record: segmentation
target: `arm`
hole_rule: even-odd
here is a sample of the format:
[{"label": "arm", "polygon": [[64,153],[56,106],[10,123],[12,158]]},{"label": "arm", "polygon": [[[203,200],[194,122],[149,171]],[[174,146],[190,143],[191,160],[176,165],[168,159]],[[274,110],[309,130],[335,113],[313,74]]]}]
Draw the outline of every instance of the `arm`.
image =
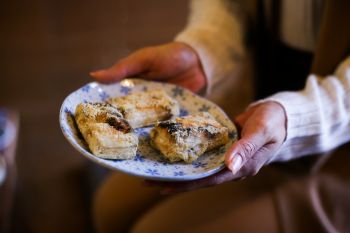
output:
[{"label": "arm", "polygon": [[227,153],[225,162],[228,169],[209,177],[189,182],[178,183],[150,182],[164,187],[163,192],[167,194],[201,188],[226,182],[254,175],[266,164],[276,161],[286,161],[306,155],[325,152],[350,141],[350,56],[338,68],[334,75],[319,79],[315,75],[310,75],[304,90],[297,92],[280,92],[270,97],[252,104],[247,110],[236,118],[237,124],[242,128],[241,137],[230,149]]},{"label": "arm", "polygon": [[240,14],[239,4],[235,1],[223,0],[192,0],[190,8],[191,12],[187,27],[176,36],[175,41],[186,43],[196,50],[202,64],[207,81],[207,93],[210,93],[213,86],[214,86],[222,80],[235,73],[239,62],[242,58],[244,54],[243,39],[243,29],[242,18]]},{"label": "arm", "polygon": [[340,64],[334,75],[323,78],[319,78],[314,75],[309,75],[305,89],[299,92],[281,92],[261,102],[272,101],[277,102],[283,106],[287,117],[287,135],[286,140],[280,150],[270,161],[284,161],[296,158],[305,155],[325,152],[333,149],[345,143],[350,141],[350,56]]},{"label": "arm", "polygon": [[[231,151],[226,156],[226,165],[234,173],[242,173],[241,168],[245,168],[244,176],[254,175],[260,168],[266,164],[277,161],[286,161],[307,155],[325,152],[335,148],[345,143],[350,141],[350,56],[340,64],[334,75],[323,78],[318,78],[314,75],[309,76],[304,89],[298,92],[280,92],[270,97],[252,104],[245,112],[235,119],[242,128],[241,139],[231,147]],[[268,106],[274,103],[274,109],[269,111]],[[282,110],[285,114],[280,114]],[[286,133],[281,132],[282,129]],[[246,134],[249,130],[250,134]]]},{"label": "arm", "polygon": [[187,88],[198,93],[206,85],[208,94],[213,86],[223,80],[228,81],[227,77],[235,73],[239,61],[244,53],[242,42],[243,35],[240,21],[238,15],[238,3],[228,0],[191,0],[191,12],[188,24],[184,30],[177,36],[174,42],[158,46],[147,47],[136,51],[125,58],[120,60],[111,67],[90,73],[97,80],[104,83],[119,81],[124,78],[138,77],[155,80],[171,82]]}]

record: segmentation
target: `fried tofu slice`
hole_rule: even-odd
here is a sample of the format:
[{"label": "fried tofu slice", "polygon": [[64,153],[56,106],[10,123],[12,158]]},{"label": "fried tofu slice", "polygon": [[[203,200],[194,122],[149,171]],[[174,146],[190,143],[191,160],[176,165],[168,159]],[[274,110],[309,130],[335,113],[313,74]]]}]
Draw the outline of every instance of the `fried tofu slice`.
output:
[{"label": "fried tofu slice", "polygon": [[158,120],[159,121],[167,120],[175,116],[179,116],[179,105],[177,101],[168,96],[165,91],[160,89],[145,91],[132,93],[128,95],[121,97],[113,98],[108,100],[109,103],[118,109],[133,128],[137,128],[155,124]]},{"label": "fried tofu slice", "polygon": [[218,122],[208,113],[203,113],[195,115],[191,115],[184,117],[178,117],[174,119],[157,123],[150,133],[151,141],[151,145],[162,153],[170,162],[183,161],[190,163],[196,160],[196,159],[207,151],[214,149],[226,144],[229,140],[229,132],[228,128],[223,126]]},{"label": "fried tofu slice", "polygon": [[77,106],[75,113],[75,119],[79,129],[88,145],[92,153],[98,157],[108,159],[131,159],[135,157],[138,144],[138,138],[129,124],[118,110],[109,104],[103,103],[82,103]]}]

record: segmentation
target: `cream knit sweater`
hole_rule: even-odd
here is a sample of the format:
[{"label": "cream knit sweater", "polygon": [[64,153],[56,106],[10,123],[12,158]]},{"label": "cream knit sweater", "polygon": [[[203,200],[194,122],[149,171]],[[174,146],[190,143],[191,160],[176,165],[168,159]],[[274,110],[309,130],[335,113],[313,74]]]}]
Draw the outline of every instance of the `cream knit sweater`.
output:
[{"label": "cream knit sweater", "polygon": [[[305,88],[301,91],[295,92],[281,92],[252,104],[268,101],[276,101],[284,107],[287,117],[287,137],[280,150],[270,161],[285,161],[305,155],[325,152],[334,149],[340,145],[350,141],[350,56],[341,63],[335,73],[323,78],[310,74],[307,79]],[[244,28],[242,19],[239,15],[239,4],[233,1],[221,0],[191,0],[191,15],[187,26],[175,39],[188,44],[198,52],[207,80],[207,97],[222,105],[237,108],[234,113],[251,100],[250,89],[245,87],[252,81],[239,73],[240,68],[244,54],[243,38]],[[230,98],[220,98],[220,96],[230,96]],[[226,111],[230,112],[226,107]]]}]

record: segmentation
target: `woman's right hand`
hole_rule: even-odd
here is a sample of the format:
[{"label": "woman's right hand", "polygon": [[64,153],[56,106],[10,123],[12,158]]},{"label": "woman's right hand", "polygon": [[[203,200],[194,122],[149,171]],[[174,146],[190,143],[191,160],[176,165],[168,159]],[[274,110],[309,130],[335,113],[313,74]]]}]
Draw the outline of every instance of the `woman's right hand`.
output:
[{"label": "woman's right hand", "polygon": [[112,66],[108,68],[96,71],[90,73],[90,75],[100,82],[106,83],[117,82],[125,78],[129,78],[136,77],[151,80],[163,81],[176,84],[189,89],[194,92],[197,92],[204,88],[206,84],[206,79],[198,56],[194,49],[185,43],[177,42],[172,42],[167,44],[158,46],[144,48],[139,50],[120,60]]}]

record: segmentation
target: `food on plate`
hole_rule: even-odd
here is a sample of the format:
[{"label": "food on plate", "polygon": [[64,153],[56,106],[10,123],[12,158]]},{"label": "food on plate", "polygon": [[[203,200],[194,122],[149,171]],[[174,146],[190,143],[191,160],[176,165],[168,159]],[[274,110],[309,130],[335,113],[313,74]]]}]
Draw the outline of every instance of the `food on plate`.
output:
[{"label": "food on plate", "polygon": [[138,144],[138,138],[130,125],[123,117],[119,111],[108,103],[81,103],[76,108],[75,115],[75,119],[78,127],[93,154],[99,157],[109,159],[131,159],[135,157]]},{"label": "food on plate", "polygon": [[228,128],[223,126],[218,122],[208,113],[199,113],[201,114],[191,115],[184,117],[178,117],[174,119],[161,122],[158,122],[152,130],[150,134],[152,146],[160,151],[170,162],[183,161],[190,163],[207,151],[217,148],[225,144],[229,141],[229,132]]},{"label": "food on plate", "polygon": [[168,96],[165,91],[160,89],[155,89],[157,90],[152,90],[132,93],[122,97],[113,98],[108,100],[109,103],[114,106],[118,109],[133,128],[137,128],[154,124],[158,121],[167,120],[171,118],[179,115],[179,105],[177,101]]}]

